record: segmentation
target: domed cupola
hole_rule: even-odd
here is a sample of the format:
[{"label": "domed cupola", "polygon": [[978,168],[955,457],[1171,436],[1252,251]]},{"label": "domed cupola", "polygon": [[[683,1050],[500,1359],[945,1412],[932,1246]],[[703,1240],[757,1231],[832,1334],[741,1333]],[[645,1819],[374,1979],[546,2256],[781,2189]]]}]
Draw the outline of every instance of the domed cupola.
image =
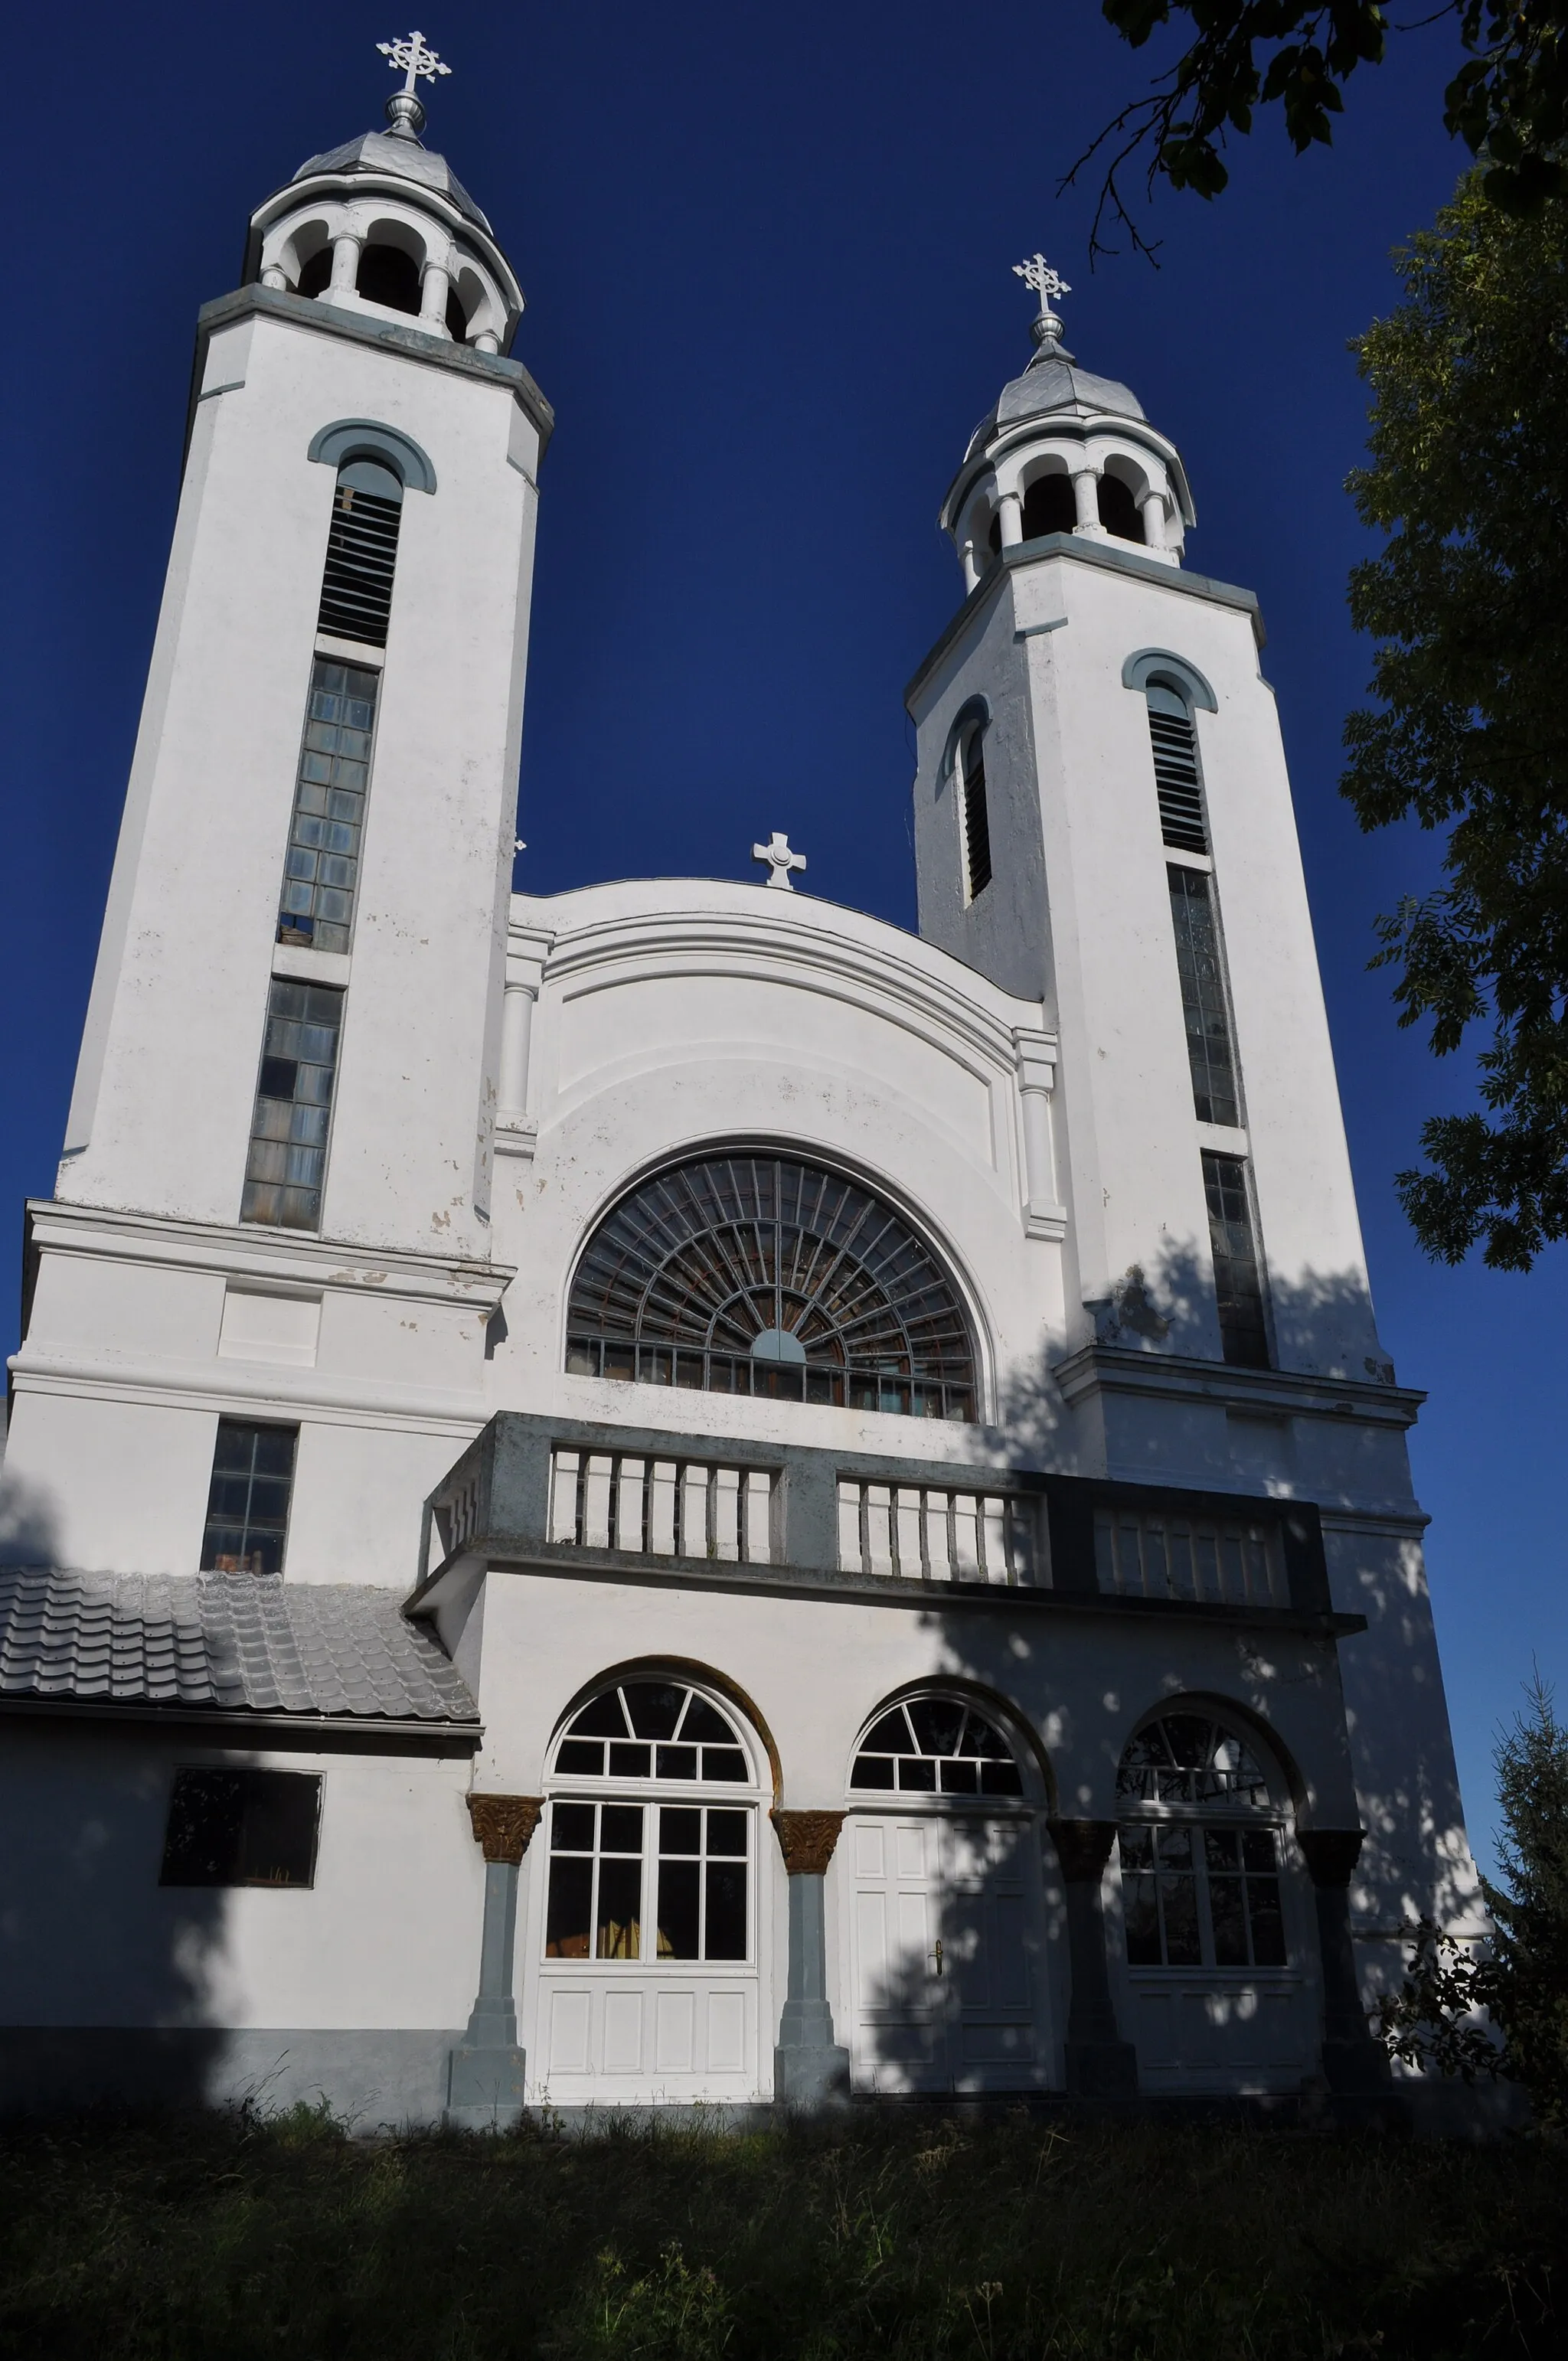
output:
[{"label": "domed cupola", "polygon": [[421,333],[493,353],[506,349],[524,305],[520,285],[495,239],[488,221],[441,156],[424,148],[419,137],[427,118],[415,84],[450,71],[415,31],[409,39],[378,45],[406,82],[387,102],[389,131],[370,131],[310,159],[252,217],[246,276],[248,280],[377,317],[412,321]]},{"label": "domed cupola", "polygon": [[1143,555],[1175,566],[1195,514],[1182,464],[1175,447],[1151,426],[1130,388],[1081,368],[1062,343],[1062,322],[1051,308],[1051,298],[1070,291],[1039,254],[1014,269],[1040,298],[1032,331],[1036,351],[1026,371],[1006,386],[994,408],[977,428],[941,511],[940,526],[953,538],[970,590],[1002,550],[1059,533],[1137,545]]}]

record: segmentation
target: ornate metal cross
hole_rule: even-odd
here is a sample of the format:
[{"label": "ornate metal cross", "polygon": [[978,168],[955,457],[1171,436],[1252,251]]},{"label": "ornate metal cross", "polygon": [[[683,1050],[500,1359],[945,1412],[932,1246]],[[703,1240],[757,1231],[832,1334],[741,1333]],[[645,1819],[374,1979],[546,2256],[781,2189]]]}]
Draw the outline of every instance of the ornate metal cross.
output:
[{"label": "ornate metal cross", "polygon": [[752,859],[769,864],[769,873],[765,881],[767,887],[793,891],[791,871],[804,872],[807,865],[806,857],[790,850],[786,832],[773,831],[767,843],[753,845]]},{"label": "ornate metal cross", "polygon": [[425,45],[422,34],[416,28],[408,38],[377,43],[378,52],[386,57],[392,70],[406,72],[404,93],[415,94],[417,80],[448,75],[453,70]]},{"label": "ornate metal cross", "polygon": [[1019,276],[1028,287],[1039,295],[1041,314],[1047,313],[1053,299],[1071,292],[1070,288],[1046,261],[1042,254],[1036,252],[1033,257],[1019,264],[1013,266],[1014,275]]}]

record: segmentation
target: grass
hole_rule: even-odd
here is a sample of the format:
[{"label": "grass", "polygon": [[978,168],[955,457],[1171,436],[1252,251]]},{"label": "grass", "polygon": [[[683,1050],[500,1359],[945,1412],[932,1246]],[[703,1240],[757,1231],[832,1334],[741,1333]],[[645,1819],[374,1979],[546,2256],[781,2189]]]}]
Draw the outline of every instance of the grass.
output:
[{"label": "grass", "polygon": [[0,2356],[52,2361],[246,2361],[281,2355],[322,2361],[828,2361],[861,2354],[971,2361],[1324,2361],[1324,2356],[1558,2356],[1568,2347],[1554,2309],[1565,2246],[1562,2150],[1530,2140],[1481,2148],[1225,2128],[1052,2125],[1021,2112],[983,2120],[894,2113],[752,2134],[613,2125],[593,2139],[446,2135],[358,2141],[328,2118],[299,2111],[273,2121],[242,2115],[25,2127],[0,2137]]}]

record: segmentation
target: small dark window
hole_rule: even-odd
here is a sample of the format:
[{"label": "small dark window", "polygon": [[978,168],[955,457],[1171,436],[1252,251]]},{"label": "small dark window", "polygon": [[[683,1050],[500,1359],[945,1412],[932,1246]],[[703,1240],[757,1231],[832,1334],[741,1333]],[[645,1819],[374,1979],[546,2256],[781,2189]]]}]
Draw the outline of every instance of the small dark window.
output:
[{"label": "small dark window", "polygon": [[386,645],[404,488],[391,469],[375,461],[362,458],[346,464],[339,473],[329,533],[317,629],[321,632],[378,647]]},{"label": "small dark window", "polygon": [[1258,1259],[1244,1160],[1202,1150],[1202,1166],[1216,1283],[1218,1311],[1224,1360],[1233,1365],[1264,1369],[1270,1365]]},{"label": "small dark window", "polygon": [[984,726],[974,726],[961,741],[959,754],[959,770],[961,785],[962,815],[969,899],[972,902],[992,880],[992,873],[983,750]]},{"label": "small dark window", "polygon": [[309,1888],[313,1884],[322,1786],[320,1775],[247,1768],[184,1768],[175,1771],[159,1883],[167,1886],[199,1887],[259,1886]]},{"label": "small dark window", "polygon": [[1195,730],[1187,704],[1175,691],[1156,683],[1146,690],[1149,726],[1163,841],[1173,848],[1206,854],[1210,851],[1205,828]]},{"label": "small dark window", "polygon": [[330,284],[332,263],[332,251],[329,246],[323,247],[302,265],[299,272],[295,292],[303,297],[318,297]]},{"label": "small dark window", "polygon": [[366,247],[361,256],[357,277],[357,292],[367,302],[417,316],[422,309],[421,272],[412,258],[399,248],[373,242]]},{"label": "small dark window", "polygon": [[1098,508],[1100,522],[1112,536],[1140,544],[1144,541],[1142,522],[1133,493],[1127,484],[1119,477],[1104,472],[1098,479]]},{"label": "small dark window", "polygon": [[1201,872],[1169,864],[1168,875],[1196,1115],[1200,1121],[1234,1126],[1241,1121],[1230,1019],[1224,989],[1216,917],[1209,877]]},{"label": "small dark window", "polygon": [[1076,502],[1070,478],[1062,473],[1052,473],[1039,478],[1029,487],[1023,502],[1022,533],[1025,542],[1055,533],[1070,533],[1075,530],[1077,519]]},{"label": "small dark window", "polygon": [[219,1419],[201,1563],[203,1571],[277,1576],[281,1570],[289,1515],[297,1437],[296,1428]]},{"label": "small dark window", "polygon": [[276,977],[270,982],[268,1019],[241,1210],[241,1220],[305,1230],[319,1230],[328,1131],[345,994],[337,988]]}]

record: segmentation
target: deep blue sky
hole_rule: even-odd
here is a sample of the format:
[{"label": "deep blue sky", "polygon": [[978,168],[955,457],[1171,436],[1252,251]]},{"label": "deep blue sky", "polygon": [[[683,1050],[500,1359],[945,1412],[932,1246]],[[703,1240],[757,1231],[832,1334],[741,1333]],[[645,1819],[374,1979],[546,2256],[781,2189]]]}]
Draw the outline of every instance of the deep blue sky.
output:
[{"label": "deep blue sky", "polygon": [[[1432,1392],[1413,1442],[1446,1675],[1475,1840],[1486,1850],[1494,1812],[1489,1746],[1535,1656],[1549,1677],[1564,1667],[1563,1525],[1556,1493],[1568,1289],[1559,1251],[1527,1279],[1430,1267],[1410,1244],[1390,1186],[1427,1112],[1461,1103],[1468,1080],[1394,1029],[1386,979],[1365,972],[1374,914],[1431,873],[1427,842],[1361,838],[1336,794],[1341,722],[1368,668],[1344,617],[1343,577],[1364,543],[1341,484],[1361,448],[1365,402],[1345,342],[1396,295],[1387,252],[1446,197],[1462,159],[1439,127],[1448,28],[1409,36],[1359,89],[1333,150],[1292,159],[1276,123],[1235,151],[1233,191],[1217,204],[1163,197],[1151,215],[1161,259],[1087,267],[1088,202],[1053,192],[1081,142],[1148,71],[1103,26],[1092,0],[995,0],[983,9],[920,0],[649,9],[610,0],[552,8],[446,0],[423,29],[455,68],[433,93],[429,133],[491,216],[530,297],[517,347],[559,413],[544,478],[523,771],[523,884],[543,892],[629,873],[751,874],[751,842],[778,826],[809,854],[812,890],[912,925],[911,752],[899,692],[959,597],[934,513],[971,427],[1028,357],[1029,302],[1008,266],[1040,245],[1069,280],[1069,342],[1089,367],[1126,379],[1183,450],[1201,513],[1189,563],[1260,592],[1290,761],[1382,1330],[1402,1378]],[[93,1],[19,19],[7,45],[10,625],[5,636],[9,1020],[0,1039],[0,1235],[19,1238],[22,1197],[49,1191],[168,549],[196,306],[236,284],[247,212],[308,155],[377,123],[392,79],[373,44],[409,27],[365,5],[143,6],[132,20]],[[0,1277],[5,1345],[15,1340],[15,1279]]]}]

